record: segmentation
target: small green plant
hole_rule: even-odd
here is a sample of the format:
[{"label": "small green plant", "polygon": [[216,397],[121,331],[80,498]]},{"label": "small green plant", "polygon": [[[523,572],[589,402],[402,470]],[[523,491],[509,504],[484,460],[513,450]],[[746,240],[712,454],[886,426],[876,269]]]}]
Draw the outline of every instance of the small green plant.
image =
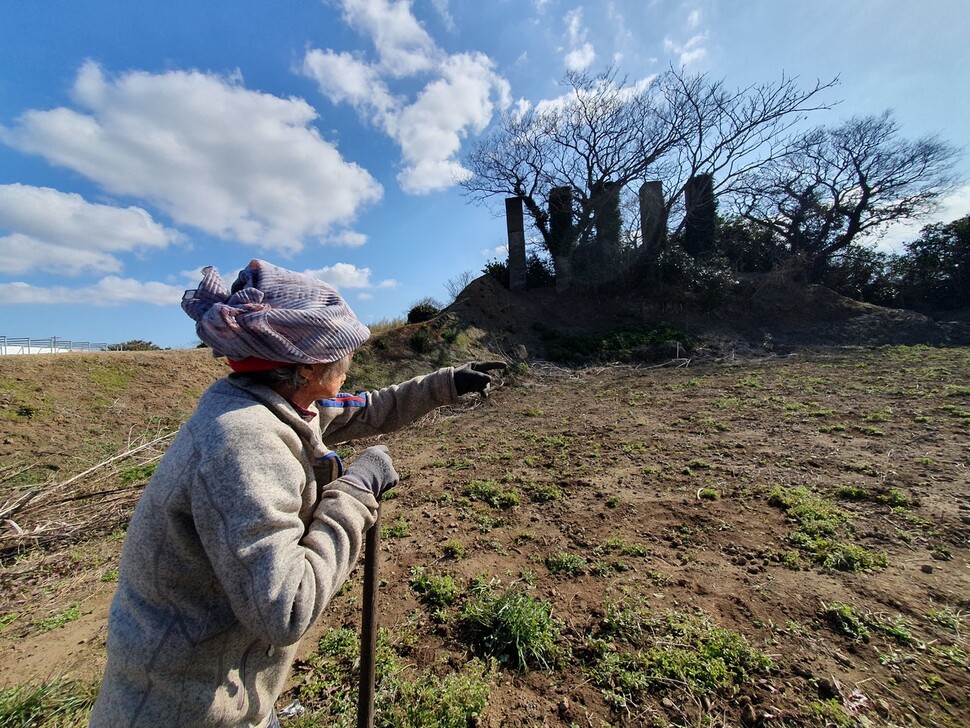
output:
[{"label": "small green plant", "polygon": [[513,668],[522,669],[534,667],[550,670],[555,668],[563,649],[559,646],[560,628],[553,618],[551,605],[535,598],[519,588],[511,588],[501,595],[495,594],[490,587],[480,584],[473,591],[474,598],[469,599],[462,610],[461,619],[462,634],[477,651]]},{"label": "small green plant", "polygon": [[381,534],[382,538],[386,537],[393,538],[403,538],[410,534],[411,522],[403,516],[398,516],[396,519],[381,528]]},{"label": "small green plant", "polygon": [[659,617],[651,614],[648,606],[640,601],[609,604],[601,633],[586,640],[591,658],[588,668],[591,678],[618,711],[640,704],[644,695],[681,689],[697,694],[730,694],[753,676],[767,673],[773,666],[771,659],[750,645],[743,636],[715,625],[704,613],[687,614],[671,612]]},{"label": "small green plant", "polygon": [[470,482],[464,489],[464,494],[469,497],[486,503],[495,508],[509,508],[520,504],[519,497],[514,490],[504,488],[493,480],[483,480]]},{"label": "small green plant", "polygon": [[0,616],[0,631],[1,631],[11,624],[15,622],[20,616],[20,612],[13,612]]},{"label": "small green plant", "polygon": [[546,558],[545,563],[550,572],[554,574],[561,574],[570,577],[575,577],[585,573],[588,563],[587,559],[577,554],[573,554],[563,551],[559,551]]},{"label": "small green plant", "polygon": [[856,724],[854,720],[845,712],[840,701],[833,698],[823,701],[813,701],[809,706],[809,710],[812,715],[821,720],[823,725],[835,728],[853,728]]},{"label": "small green plant", "polygon": [[69,607],[42,620],[35,624],[40,630],[45,632],[57,629],[71,622],[79,619],[81,615],[80,610],[80,605],[75,603]]},{"label": "small green plant", "polygon": [[446,540],[442,545],[442,549],[446,557],[457,560],[463,558],[466,552],[465,546],[459,541],[455,539]]},{"label": "small green plant", "polygon": [[958,610],[954,611],[948,607],[941,608],[932,610],[926,614],[927,619],[945,628],[953,631],[959,634],[962,624],[966,617],[962,612]]},{"label": "small green plant", "polygon": [[618,496],[612,495],[607,498],[606,503],[607,507],[611,508],[616,508],[619,504],[620,501]]},{"label": "small green plant", "polygon": [[24,418],[29,419],[33,418],[37,411],[33,406],[29,405],[20,405],[17,409],[17,415]]},{"label": "small green plant", "polygon": [[559,486],[553,483],[543,483],[532,481],[525,481],[521,486],[526,492],[531,501],[538,503],[544,503],[559,500],[564,497],[564,492]]},{"label": "small green plant", "polygon": [[[390,728],[423,728],[433,726],[444,728],[468,728],[485,709],[495,669],[494,663],[474,659],[439,677],[433,667],[418,671],[401,658],[400,652],[408,650],[413,642],[413,635],[398,636],[393,644],[387,630],[381,629],[378,635],[376,670],[375,712],[381,719],[381,725]],[[328,630],[320,640],[318,650],[305,661],[303,679],[288,697],[299,699],[307,713],[286,723],[291,728],[312,728],[322,725],[346,727],[356,725],[359,645],[358,635],[352,629]]]},{"label": "small green plant", "polygon": [[720,497],[718,492],[715,488],[706,487],[708,488],[703,488],[698,491],[698,498],[702,500],[716,500]]},{"label": "small green plant", "polygon": [[822,604],[821,615],[827,624],[835,631],[854,640],[868,642],[871,636],[865,617],[856,607],[845,603],[833,603],[828,605]]},{"label": "small green plant", "polygon": [[147,481],[152,475],[157,467],[157,463],[145,463],[143,464],[135,465],[122,470],[120,474],[120,479],[123,485],[130,485]]},{"label": "small green plant", "polygon": [[101,576],[101,582],[108,583],[117,582],[119,575],[119,569],[115,567],[107,569]]},{"label": "small green plant", "polygon": [[23,726],[66,726],[87,725],[97,692],[97,684],[90,684],[58,677],[35,686],[20,685],[0,689],[0,726],[13,728]]},{"label": "small green plant", "polygon": [[461,591],[458,585],[450,575],[429,575],[424,568],[417,567],[412,569],[410,583],[412,590],[422,596],[424,602],[435,608],[447,607],[454,603]]}]

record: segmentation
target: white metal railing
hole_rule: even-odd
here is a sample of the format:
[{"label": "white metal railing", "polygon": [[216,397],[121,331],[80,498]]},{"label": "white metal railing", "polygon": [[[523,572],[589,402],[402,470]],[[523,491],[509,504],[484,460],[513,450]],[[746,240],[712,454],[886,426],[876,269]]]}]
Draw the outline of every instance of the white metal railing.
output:
[{"label": "white metal railing", "polygon": [[83,341],[74,341],[57,337],[41,338],[9,337],[0,335],[0,355],[41,354],[57,353],[77,351],[108,351],[108,344],[99,342],[95,343]]}]

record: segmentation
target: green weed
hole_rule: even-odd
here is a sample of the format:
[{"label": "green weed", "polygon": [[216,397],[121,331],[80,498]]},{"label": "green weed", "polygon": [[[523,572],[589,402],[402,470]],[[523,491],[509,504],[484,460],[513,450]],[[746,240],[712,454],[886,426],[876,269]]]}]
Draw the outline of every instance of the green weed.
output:
[{"label": "green weed", "polygon": [[398,538],[403,538],[410,534],[411,522],[403,516],[399,516],[387,525],[382,526],[381,531],[381,537]]},{"label": "green weed", "polygon": [[79,604],[76,603],[67,608],[36,623],[37,628],[44,632],[57,629],[71,622],[78,620],[81,616]]},{"label": "green weed", "polygon": [[[418,671],[408,665],[398,652],[408,650],[410,639],[391,645],[388,631],[379,630],[376,666],[375,712],[384,728],[427,728],[434,725],[444,728],[468,728],[486,708],[495,667],[491,664],[474,658],[457,670],[449,670],[439,677],[434,667]],[[303,665],[304,678],[293,694],[307,709],[307,713],[286,724],[292,728],[311,728],[322,725],[352,728],[357,724],[357,703],[359,640],[356,632],[348,629],[328,630],[320,640],[318,649]]]},{"label": "green weed", "polygon": [[446,557],[457,560],[463,558],[466,552],[465,546],[459,541],[455,539],[446,540],[442,545],[442,549]]},{"label": "green weed", "polygon": [[462,634],[477,651],[513,668],[538,667],[549,670],[553,669],[561,656],[562,650],[558,644],[560,637],[560,627],[553,618],[551,604],[538,600],[519,588],[511,588],[501,595],[496,594],[490,589],[479,584],[476,598],[469,599],[461,613]]},{"label": "green weed", "polygon": [[58,677],[34,686],[21,685],[0,689],[0,726],[7,728],[86,725],[97,694],[98,685]]},{"label": "green weed", "polygon": [[681,688],[693,693],[733,695],[752,676],[767,673],[773,666],[771,659],[751,646],[743,636],[713,624],[706,615],[671,612],[661,617],[653,616],[645,604],[635,602],[609,605],[601,632],[587,641],[590,677],[616,709],[623,710],[637,706],[647,694],[668,692]]},{"label": "green weed", "polygon": [[576,554],[571,554],[564,551],[559,551],[545,558],[545,563],[550,572],[554,574],[560,574],[570,577],[575,577],[585,573],[588,565],[588,562],[586,558]]},{"label": "green weed", "polygon": [[424,568],[416,567],[411,571],[410,585],[413,591],[420,595],[425,603],[436,608],[448,607],[455,602],[461,592],[459,586],[450,575],[429,575]]},{"label": "green weed", "polygon": [[559,500],[564,497],[564,492],[560,487],[552,483],[541,483],[533,481],[526,481],[521,484],[522,488],[533,502],[542,503]]},{"label": "green weed", "polygon": [[520,501],[519,497],[514,490],[504,488],[493,480],[473,481],[465,487],[464,494],[470,498],[484,502],[495,508],[508,508],[519,505]]},{"label": "green weed", "polygon": [[152,475],[157,467],[158,463],[145,463],[126,468],[120,472],[120,479],[123,485],[130,485],[147,481]]}]

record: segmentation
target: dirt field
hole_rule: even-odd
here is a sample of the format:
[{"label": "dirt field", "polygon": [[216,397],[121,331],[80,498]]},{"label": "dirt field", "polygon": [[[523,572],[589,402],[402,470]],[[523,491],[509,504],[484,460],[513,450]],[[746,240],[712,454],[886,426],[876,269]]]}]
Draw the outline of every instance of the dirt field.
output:
[{"label": "dirt field", "polygon": [[[623,366],[574,370],[541,365],[507,376],[489,399],[439,411],[405,431],[384,438],[404,479],[395,498],[385,503],[380,620],[390,634],[414,634],[402,654],[411,670],[445,673],[465,664],[472,650],[462,628],[461,608],[471,584],[490,580],[495,591],[517,590],[549,606],[558,631],[552,668],[498,666],[488,677],[488,706],[471,724],[484,726],[725,725],[806,726],[970,726],[970,348],[883,347],[797,351],[789,355],[650,368]],[[222,370],[204,351],[129,354],[56,356],[0,357],[0,509],[38,492],[0,528],[0,687],[35,683],[62,674],[95,683],[103,666],[106,619],[126,517],[140,487],[137,467],[164,451],[165,437],[188,414],[202,389]],[[698,662],[699,674],[666,671],[650,650],[658,646],[686,661],[711,651],[712,634],[745,638],[731,644],[759,657],[744,664]],[[360,571],[302,644],[308,659],[326,629],[359,625]],[[414,586],[415,567],[434,577],[450,576],[462,592],[456,601],[434,610]],[[146,448],[65,486],[70,476],[142,443]],[[312,659],[300,665],[286,703],[311,679]],[[669,627],[689,623],[710,630],[702,634]]]}]

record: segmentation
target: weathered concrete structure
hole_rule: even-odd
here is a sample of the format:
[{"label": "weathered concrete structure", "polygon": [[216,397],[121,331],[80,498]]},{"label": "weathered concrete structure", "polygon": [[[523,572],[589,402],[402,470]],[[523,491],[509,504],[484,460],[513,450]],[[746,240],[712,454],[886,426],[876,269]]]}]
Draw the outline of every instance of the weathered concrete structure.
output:
[{"label": "weathered concrete structure", "polygon": [[667,227],[667,213],[661,181],[649,181],[643,183],[639,190],[639,204],[641,227],[642,255],[645,260],[653,260],[657,258],[662,250],[666,241]]},{"label": "weathered concrete structure", "polygon": [[524,291],[526,287],[526,275],[527,269],[526,260],[524,226],[522,200],[518,197],[512,197],[505,200],[509,256],[508,266],[510,291]]},{"label": "weathered concrete structure", "polygon": [[716,202],[713,187],[713,176],[709,174],[701,174],[690,178],[685,188],[686,215],[684,237],[684,250],[693,257],[704,257],[713,253],[716,228]]}]

